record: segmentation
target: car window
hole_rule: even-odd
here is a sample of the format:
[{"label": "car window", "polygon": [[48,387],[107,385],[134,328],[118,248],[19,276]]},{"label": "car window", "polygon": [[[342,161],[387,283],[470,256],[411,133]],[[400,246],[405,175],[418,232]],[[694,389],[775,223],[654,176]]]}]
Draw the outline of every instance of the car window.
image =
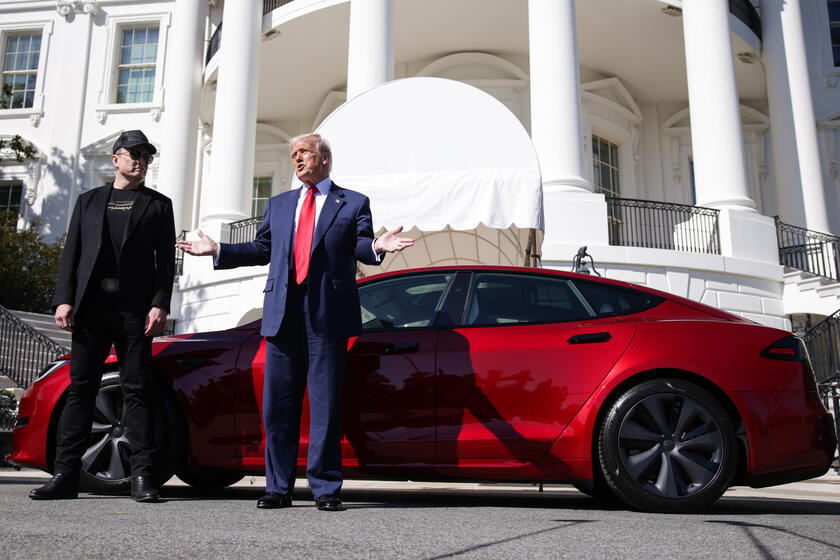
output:
[{"label": "car window", "polygon": [[524,274],[484,273],[476,273],[474,279],[473,288],[466,323],[470,325],[496,325],[574,321],[593,317],[593,313],[588,309],[570,286],[566,279]]},{"label": "car window", "polygon": [[664,298],[655,295],[620,287],[579,280],[574,280],[573,284],[580,292],[590,307],[594,310],[598,317],[606,317],[636,313],[652,308],[662,302]]},{"label": "car window", "polygon": [[398,328],[426,327],[431,325],[440,306],[447,286],[454,275],[450,274],[428,274],[388,279],[362,285],[359,290],[362,316],[363,330]]}]

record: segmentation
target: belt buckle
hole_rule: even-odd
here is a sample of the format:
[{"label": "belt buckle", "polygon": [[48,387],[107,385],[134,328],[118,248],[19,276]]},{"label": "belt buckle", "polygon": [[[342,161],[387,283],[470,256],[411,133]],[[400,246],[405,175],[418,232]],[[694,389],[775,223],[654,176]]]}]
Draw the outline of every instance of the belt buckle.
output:
[{"label": "belt buckle", "polygon": [[119,280],[116,278],[103,278],[100,283],[100,287],[103,292],[108,293],[118,293],[119,289]]}]

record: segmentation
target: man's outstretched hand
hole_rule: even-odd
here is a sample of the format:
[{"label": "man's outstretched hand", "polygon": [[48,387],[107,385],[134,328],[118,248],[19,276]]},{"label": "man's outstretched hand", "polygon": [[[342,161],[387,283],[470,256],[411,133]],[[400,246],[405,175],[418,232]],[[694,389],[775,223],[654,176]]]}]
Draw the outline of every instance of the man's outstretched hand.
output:
[{"label": "man's outstretched hand", "polygon": [[199,229],[197,233],[200,239],[196,241],[180,241],[176,242],[175,247],[189,254],[195,256],[202,256],[211,255],[216,256],[218,252],[218,243],[205,234]]},{"label": "man's outstretched hand", "polygon": [[400,251],[406,248],[414,245],[414,240],[397,236],[403,229],[402,225],[388,232],[377,238],[374,244],[374,250],[378,253],[388,252],[390,253]]}]

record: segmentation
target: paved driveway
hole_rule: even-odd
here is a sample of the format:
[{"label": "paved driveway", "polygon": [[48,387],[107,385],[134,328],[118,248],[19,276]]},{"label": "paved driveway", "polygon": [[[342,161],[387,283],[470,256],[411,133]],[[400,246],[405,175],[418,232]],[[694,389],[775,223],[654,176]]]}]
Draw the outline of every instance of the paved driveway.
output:
[{"label": "paved driveway", "polygon": [[495,485],[349,482],[343,495],[348,510],[337,514],[317,511],[305,487],[295,493],[294,507],[283,510],[256,510],[255,501],[263,493],[262,478],[248,479],[229,489],[203,496],[176,481],[163,488],[163,504],[137,504],[124,497],[82,495],[77,501],[35,502],[26,498],[27,491],[44,480],[42,473],[0,471],[0,530],[3,558],[320,558],[494,559],[499,558],[732,558],[840,558],[840,476],[833,473],[812,481],[763,490],[734,488],[708,513],[693,515],[642,514],[592,499],[567,486],[550,486],[541,494],[536,487]]}]

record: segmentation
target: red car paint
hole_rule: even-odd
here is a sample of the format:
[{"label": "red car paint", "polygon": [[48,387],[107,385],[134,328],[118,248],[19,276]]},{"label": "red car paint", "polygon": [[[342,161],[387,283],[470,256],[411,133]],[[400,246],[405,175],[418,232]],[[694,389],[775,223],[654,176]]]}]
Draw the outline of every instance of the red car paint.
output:
[{"label": "red car paint", "polygon": [[[624,387],[652,377],[680,377],[697,383],[716,396],[739,426],[744,455],[737,483],[761,485],[811,476],[826,471],[837,447],[831,417],[819,402],[806,362],[761,358],[760,352],[789,333],[757,324],[690,300],[623,282],[543,269],[464,266],[387,273],[361,280],[362,288],[385,279],[454,271],[495,272],[577,279],[662,297],[661,303],[637,313],[565,322],[479,326],[421,327],[370,331],[350,340],[343,412],[345,475],[366,477],[554,481],[593,479],[593,443],[602,413]],[[261,418],[265,350],[257,322],[230,330],[158,338],[153,345],[155,373],[177,399],[186,430],[186,459],[188,468],[263,473],[264,431]],[[14,430],[14,451],[6,458],[14,464],[51,470],[55,428],[69,380],[67,364],[32,385],[21,400],[18,415],[26,420]],[[304,405],[299,463],[301,474],[305,463],[309,412]],[[598,336],[609,332],[609,340],[599,344],[573,344],[568,341],[578,335]]]}]

